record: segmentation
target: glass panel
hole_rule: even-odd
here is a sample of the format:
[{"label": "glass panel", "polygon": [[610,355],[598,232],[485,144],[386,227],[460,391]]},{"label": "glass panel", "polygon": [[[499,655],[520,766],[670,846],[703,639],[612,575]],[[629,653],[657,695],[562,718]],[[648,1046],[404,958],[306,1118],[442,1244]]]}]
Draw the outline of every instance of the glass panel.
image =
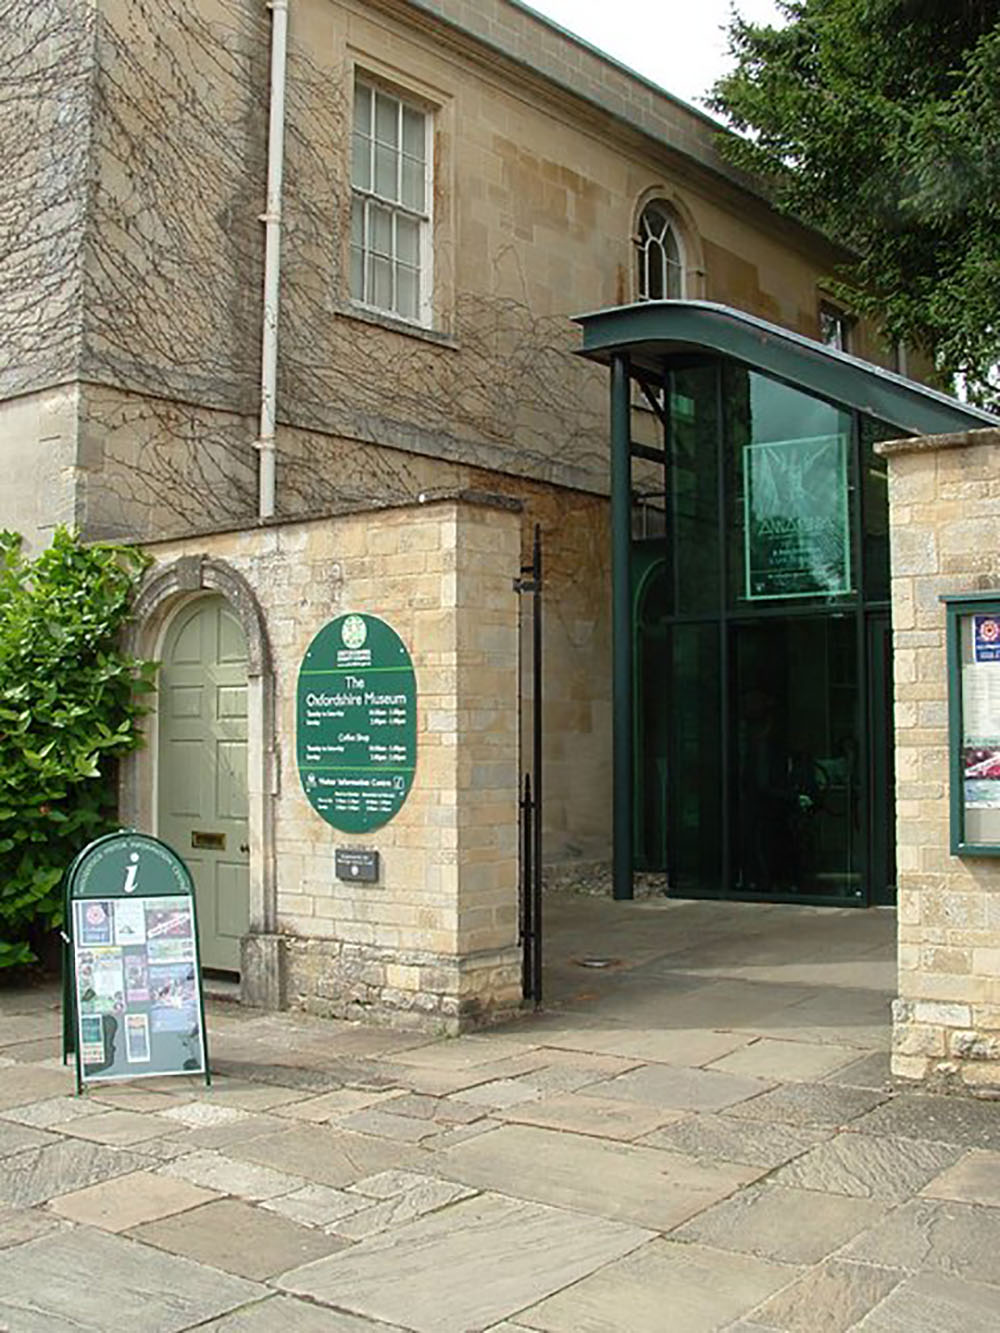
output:
[{"label": "glass panel", "polygon": [[396,265],[396,307],[399,313],[407,318],[416,319],[418,314],[419,292],[419,276],[417,270],[401,265]]},{"label": "glass panel", "polygon": [[352,297],[357,300],[364,300],[363,276],[364,268],[364,258],[363,251],[358,247],[352,245],[350,253],[350,292]]},{"label": "glass panel", "polygon": [[[666,804],[667,837],[665,849],[671,891],[679,894],[719,892],[722,874],[722,796],[719,676],[719,627],[715,624],[679,624],[665,633],[663,654],[643,658],[649,686],[647,696],[648,720],[654,743],[645,761],[653,790],[645,797],[646,847],[654,851],[657,828],[661,828]],[[667,733],[666,754],[662,753],[662,736]]]},{"label": "glass panel", "polygon": [[859,797],[858,671],[856,631],[853,616],[774,618],[732,627],[731,763],[733,838],[733,889],[767,897],[802,896],[856,899],[863,895],[861,872],[864,836]]},{"label": "glass panel", "polygon": [[362,248],[364,244],[364,213],[365,205],[363,200],[354,197],[352,201],[351,226],[351,244]]},{"label": "glass panel", "polygon": [[355,130],[366,135],[371,135],[371,112],[372,90],[360,83],[355,85],[354,104],[354,116],[353,121]]},{"label": "glass panel", "polygon": [[885,422],[862,416],[860,420],[862,482],[862,496],[864,520],[865,597],[866,601],[889,601],[890,594],[889,520],[887,461],[874,453],[873,446],[876,441],[899,438],[903,433],[900,428]]},{"label": "glass panel", "polygon": [[381,93],[375,93],[375,137],[379,142],[395,147],[398,143],[399,104],[397,100]]},{"label": "glass panel", "polygon": [[374,191],[382,197],[392,200],[397,199],[397,167],[398,159],[394,150],[376,144],[375,151],[375,168]]},{"label": "glass panel", "polygon": [[419,212],[424,212],[424,192],[425,170],[423,162],[404,156],[402,160],[400,201],[407,207]]},{"label": "glass panel", "polygon": [[369,281],[367,298],[370,303],[382,309],[388,310],[392,309],[392,263],[388,260],[372,256],[369,260]]},{"label": "glass panel", "polygon": [[411,108],[403,105],[403,126],[402,145],[404,152],[422,161],[425,156],[425,119],[423,114]]},{"label": "glass panel", "polygon": [[670,412],[670,465],[668,477],[670,587],[668,594],[671,607],[680,615],[718,609],[720,600],[720,570],[718,528],[718,437],[717,367],[707,366],[674,373],[671,379]]},{"label": "glass panel", "polygon": [[369,242],[372,250],[381,256],[391,256],[393,252],[392,237],[393,214],[390,210],[370,203],[369,208]]},{"label": "glass panel", "polygon": [[851,593],[853,576],[850,555],[850,415],[828,403],[728,362],[723,369],[727,436],[728,572],[730,602],[744,605],[810,597],[828,600]]},{"label": "glass panel", "polygon": [[419,224],[414,220],[401,216],[397,216],[397,227],[396,256],[400,261],[413,267],[419,267]]},{"label": "glass panel", "polygon": [[371,164],[370,141],[355,133],[352,137],[352,184],[357,188],[367,190],[371,188]]},{"label": "glass panel", "polygon": [[651,300],[663,299],[665,294],[664,285],[664,270],[665,264],[663,252],[659,242],[650,240],[647,247],[647,298]]}]

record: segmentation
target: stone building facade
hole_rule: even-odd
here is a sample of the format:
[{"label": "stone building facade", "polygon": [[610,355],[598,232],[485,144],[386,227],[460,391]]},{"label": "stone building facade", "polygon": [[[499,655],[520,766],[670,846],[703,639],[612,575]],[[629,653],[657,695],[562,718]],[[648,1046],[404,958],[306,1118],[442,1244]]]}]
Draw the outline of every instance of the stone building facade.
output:
[{"label": "stone building facade", "polygon": [[893,569],[892,610],[894,636],[899,946],[899,998],[894,1006],[894,1074],[971,1089],[1000,1086],[1000,865],[993,855],[956,855],[950,850],[952,785],[949,738],[949,674],[944,597],[977,596],[1000,589],[1000,431],[986,430],[885,443],[878,448],[888,460]]},{"label": "stone building facade", "polygon": [[[659,294],[718,301],[818,337],[824,280],[842,256],[822,238],[782,217],[718,154],[715,123],[509,0],[289,0],[276,405],[276,505],[263,515],[258,498],[271,9],[263,0],[17,0],[9,6],[0,110],[8,167],[0,181],[0,394],[0,525],[18,528],[34,548],[62,521],[90,537],[143,542],[157,560],[136,633],[145,651],[160,652],[174,616],[201,596],[222,596],[247,642],[248,935],[242,963],[247,997],[337,1011],[363,1007],[451,1022],[509,1003],[516,885],[510,839],[471,855],[483,807],[516,814],[516,760],[504,750],[502,794],[480,806],[478,748],[505,736],[518,686],[511,582],[539,524],[545,553],[546,849],[553,860],[606,858],[610,839],[610,668],[607,409],[605,372],[577,358],[572,315]],[[291,683],[304,644],[334,614],[363,608],[409,627],[420,673],[438,670],[432,621],[452,635],[457,679],[428,691],[417,721],[425,758],[407,808],[387,829],[385,894],[348,905],[328,874],[334,836],[303,803],[289,753]],[[124,802],[140,826],[158,829],[157,720]],[[507,675],[485,679],[497,703],[472,706],[474,638],[496,613]],[[650,215],[670,227],[660,288],[643,290]],[[471,541],[468,559],[442,544],[413,548],[437,523]],[[434,858],[415,829],[436,794],[441,821]],[[851,349],[875,361],[890,358],[861,323]],[[487,509],[454,499],[472,490],[511,502]],[[436,875],[441,901],[424,900]]]}]

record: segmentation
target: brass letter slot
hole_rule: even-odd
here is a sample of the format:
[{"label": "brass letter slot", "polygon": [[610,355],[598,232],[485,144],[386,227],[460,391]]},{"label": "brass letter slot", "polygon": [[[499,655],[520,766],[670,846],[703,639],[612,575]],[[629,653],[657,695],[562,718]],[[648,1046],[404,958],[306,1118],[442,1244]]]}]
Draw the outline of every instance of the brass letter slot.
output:
[{"label": "brass letter slot", "polygon": [[226,833],[214,832],[192,831],[191,836],[191,846],[196,849],[225,850],[226,844]]}]

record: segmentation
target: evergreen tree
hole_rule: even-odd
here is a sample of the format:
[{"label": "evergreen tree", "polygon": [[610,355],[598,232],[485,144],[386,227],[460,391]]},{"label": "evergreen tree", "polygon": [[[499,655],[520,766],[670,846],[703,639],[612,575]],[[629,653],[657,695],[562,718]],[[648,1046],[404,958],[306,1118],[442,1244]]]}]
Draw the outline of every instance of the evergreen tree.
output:
[{"label": "evergreen tree", "polygon": [[928,352],[945,382],[962,375],[973,400],[998,405],[1000,394],[1000,0],[778,0],[788,25],[778,29],[733,18],[728,37],[736,68],[715,86],[711,103],[742,135],[726,139],[724,150],[735,163],[766,179],[778,207],[820,228],[858,256],[837,274],[836,294],[880,325],[887,338]]}]

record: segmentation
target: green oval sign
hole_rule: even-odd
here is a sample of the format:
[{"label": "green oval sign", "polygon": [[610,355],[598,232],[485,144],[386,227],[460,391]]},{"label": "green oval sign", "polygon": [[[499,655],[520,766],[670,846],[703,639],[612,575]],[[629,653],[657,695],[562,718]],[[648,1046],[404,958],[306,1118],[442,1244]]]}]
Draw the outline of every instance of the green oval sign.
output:
[{"label": "green oval sign", "polygon": [[300,667],[297,690],[297,757],[301,783],[311,805],[324,820],[342,832],[365,832],[385,825],[401,808],[412,786],[416,760],[416,682],[412,662],[403,641],[388,624],[375,616],[353,613],[332,620],[314,637]]}]

